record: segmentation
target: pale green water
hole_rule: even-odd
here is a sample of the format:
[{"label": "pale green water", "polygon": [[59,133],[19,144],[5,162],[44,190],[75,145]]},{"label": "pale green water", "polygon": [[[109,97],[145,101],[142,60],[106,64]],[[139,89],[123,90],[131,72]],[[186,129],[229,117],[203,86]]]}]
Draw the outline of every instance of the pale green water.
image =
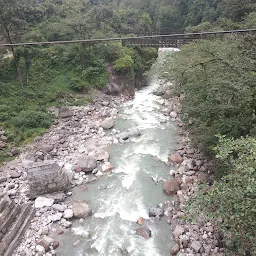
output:
[{"label": "pale green water", "polygon": [[[173,244],[171,240],[171,232],[170,228],[164,220],[153,222],[148,220],[146,224],[152,232],[152,236],[148,241],[136,235],[134,230],[139,226],[135,223],[139,217],[148,219],[148,209],[171,198],[166,196],[162,190],[162,182],[156,183],[152,180],[152,176],[155,180],[163,180],[169,178],[169,172],[170,168],[166,164],[168,153],[176,147],[175,140],[175,132],[176,127],[161,114],[159,110],[163,107],[157,103],[158,97],[151,94],[154,88],[158,87],[158,82],[154,81],[149,86],[136,93],[134,99],[121,105],[119,111],[119,116],[115,124],[115,129],[122,130],[135,126],[140,128],[142,135],[131,142],[111,146],[110,151],[110,162],[116,167],[112,175],[102,177],[97,181],[88,185],[88,190],[85,191],[79,188],[74,189],[74,200],[85,200],[90,206],[93,212],[93,216],[85,220],[82,224],[78,222],[74,223],[71,231],[63,235],[60,248],[58,250],[58,255],[65,256],[83,256],[87,255],[98,256],[119,256],[123,255],[140,256],[161,256],[170,255],[170,249]],[[88,230],[91,238],[84,238],[77,234]],[[164,53],[160,53],[155,65],[161,63]],[[73,243],[79,239],[82,241],[78,246],[73,247]],[[107,189],[101,190],[97,189],[99,185],[106,185]]]}]

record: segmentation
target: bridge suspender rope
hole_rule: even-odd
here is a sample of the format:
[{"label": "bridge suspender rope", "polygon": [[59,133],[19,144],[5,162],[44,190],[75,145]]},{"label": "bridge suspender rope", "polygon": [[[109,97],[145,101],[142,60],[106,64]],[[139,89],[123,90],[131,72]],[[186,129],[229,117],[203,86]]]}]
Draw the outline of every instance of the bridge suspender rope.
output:
[{"label": "bridge suspender rope", "polygon": [[10,47],[32,45],[46,45],[61,44],[84,43],[90,43],[88,44],[96,43],[100,43],[116,41],[120,41],[124,44],[134,45],[149,46],[178,47],[179,45],[203,38],[206,38],[212,35],[217,36],[221,36],[225,34],[238,34],[245,33],[256,32],[256,29],[246,29],[242,30],[218,31],[210,32],[190,33],[163,35],[152,35],[142,36],[113,38],[95,39],[74,40],[66,41],[61,41],[39,42],[13,43],[14,44],[6,43],[0,43],[0,47]]}]

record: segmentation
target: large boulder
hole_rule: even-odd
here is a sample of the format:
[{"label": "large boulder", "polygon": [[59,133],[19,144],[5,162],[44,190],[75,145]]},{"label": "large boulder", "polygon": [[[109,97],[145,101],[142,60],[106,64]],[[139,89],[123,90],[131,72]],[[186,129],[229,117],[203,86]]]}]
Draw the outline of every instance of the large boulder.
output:
[{"label": "large boulder", "polygon": [[168,195],[172,195],[176,194],[179,189],[180,191],[180,186],[178,182],[179,181],[177,181],[173,179],[174,180],[169,180],[164,182],[163,185],[163,191]]},{"label": "large boulder", "polygon": [[179,153],[173,153],[175,154],[171,154],[168,158],[169,161],[175,164],[181,164],[183,160],[183,159],[180,155]]},{"label": "large boulder", "polygon": [[73,212],[73,216],[76,218],[85,218],[91,215],[92,213],[91,209],[90,209],[89,205],[84,202],[75,202],[74,204],[73,202],[72,208]]},{"label": "large boulder", "polygon": [[43,144],[42,144],[38,146],[38,150],[44,152],[44,153],[48,153],[52,151],[54,147],[53,145],[46,143],[48,144],[45,143]]},{"label": "large boulder", "polygon": [[152,235],[150,230],[148,228],[144,227],[140,227],[136,229],[136,234],[145,238],[145,239],[149,239],[151,236]]},{"label": "large boulder", "polygon": [[94,170],[97,166],[97,162],[95,158],[85,155],[84,155],[78,158],[78,164],[81,170],[81,171],[86,172],[90,172]]},{"label": "large boulder", "polygon": [[100,125],[103,129],[108,130],[106,129],[111,129],[114,125],[114,119],[112,118],[106,118],[103,122],[102,121]]}]

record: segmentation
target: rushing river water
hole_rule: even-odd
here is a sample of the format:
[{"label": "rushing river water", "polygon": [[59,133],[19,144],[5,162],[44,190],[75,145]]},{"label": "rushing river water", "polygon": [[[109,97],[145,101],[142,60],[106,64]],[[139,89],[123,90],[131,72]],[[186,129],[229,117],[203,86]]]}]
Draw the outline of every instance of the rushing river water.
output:
[{"label": "rushing river water", "polygon": [[[164,194],[162,190],[162,180],[166,180],[169,176],[170,167],[166,164],[168,153],[175,148],[175,134],[176,126],[161,113],[162,106],[159,102],[160,98],[152,94],[152,91],[160,85],[157,79],[153,79],[149,86],[135,93],[134,99],[121,105],[119,109],[119,114],[115,124],[115,128],[121,131],[131,127],[138,126],[141,131],[142,135],[139,137],[123,144],[116,144],[111,146],[110,151],[110,162],[116,167],[111,175],[107,175],[88,185],[88,190],[84,191],[80,187],[75,188],[73,200],[85,200],[92,207],[93,215],[81,223],[78,221],[74,223],[70,231],[64,234],[62,238],[62,245],[58,251],[58,255],[65,256],[83,256],[87,255],[98,256],[119,256],[123,255],[138,256],[163,256],[170,255],[170,249],[173,244],[171,237],[171,231],[164,218],[158,221],[153,221],[149,220],[148,211],[150,207],[156,207],[158,204],[171,199]],[[152,231],[152,237],[147,240],[140,236],[136,235],[135,231],[138,226],[135,222],[141,217],[147,220],[145,225]],[[163,61],[164,51],[159,51],[159,56],[152,68],[153,69]],[[80,242],[77,246],[73,246],[73,242],[80,240]],[[99,187],[106,189],[99,189]]]}]

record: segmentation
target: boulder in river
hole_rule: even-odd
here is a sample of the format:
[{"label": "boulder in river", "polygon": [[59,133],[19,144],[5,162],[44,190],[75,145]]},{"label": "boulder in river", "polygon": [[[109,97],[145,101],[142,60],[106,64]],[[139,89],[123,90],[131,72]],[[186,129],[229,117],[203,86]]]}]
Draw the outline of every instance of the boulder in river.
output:
[{"label": "boulder in river", "polygon": [[136,229],[136,234],[145,238],[145,239],[149,239],[152,235],[150,230],[146,227],[140,227]]},{"label": "boulder in river", "polygon": [[164,212],[162,208],[156,207],[152,207],[154,208],[150,208],[149,211],[149,217],[154,217],[158,216],[160,217],[164,215]]},{"label": "boulder in river", "polygon": [[100,124],[103,129],[108,130],[106,129],[111,129],[114,125],[114,119],[112,118],[107,118],[102,122],[100,123],[102,124]]},{"label": "boulder in river", "polygon": [[166,181],[163,184],[163,191],[168,195],[172,195],[176,194],[179,189],[180,191],[180,186],[178,182],[179,181],[177,181],[174,179]]},{"label": "boulder in river", "polygon": [[137,137],[141,135],[141,132],[140,131],[137,127],[133,127],[128,129],[129,137]]},{"label": "boulder in river", "polygon": [[137,220],[137,224],[142,225],[144,224],[144,219],[145,218],[141,217]]},{"label": "boulder in river", "polygon": [[91,215],[92,213],[91,209],[90,209],[89,205],[84,202],[74,202],[72,206],[73,214],[75,218],[85,218]]},{"label": "boulder in river", "polygon": [[105,162],[102,167],[102,172],[108,172],[114,169],[114,167],[111,163],[107,162]]}]

